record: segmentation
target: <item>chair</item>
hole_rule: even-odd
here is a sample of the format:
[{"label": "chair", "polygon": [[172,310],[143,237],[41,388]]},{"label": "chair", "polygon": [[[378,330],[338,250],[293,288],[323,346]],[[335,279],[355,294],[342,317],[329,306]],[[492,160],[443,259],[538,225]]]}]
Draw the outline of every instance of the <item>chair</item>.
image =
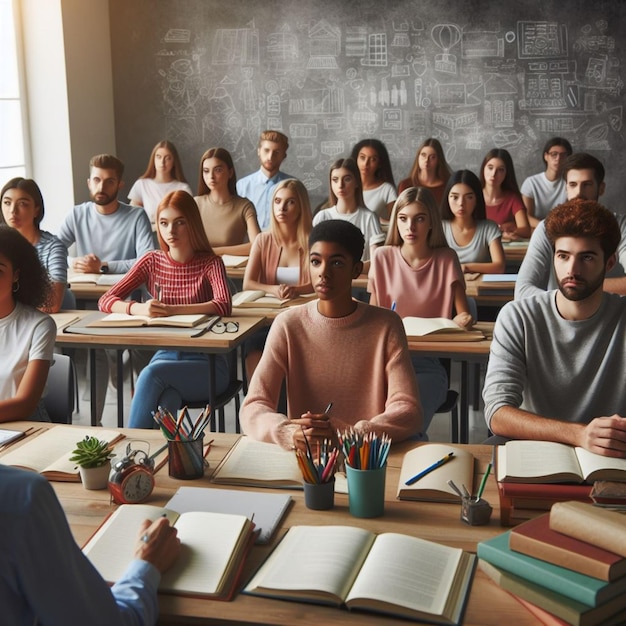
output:
[{"label": "chair", "polygon": [[69,356],[55,353],[49,370],[46,393],[43,398],[44,405],[51,420],[56,423],[68,424],[72,424],[72,415],[74,411],[75,384],[76,376],[74,365],[72,360]]},{"label": "chair", "polygon": [[[437,409],[436,413],[451,413],[451,435],[452,443],[459,443],[459,433],[458,402],[459,393],[449,387],[446,398],[442,405]],[[450,359],[440,359],[440,360],[446,371],[448,377],[448,381],[450,381],[451,368],[451,363]]]}]

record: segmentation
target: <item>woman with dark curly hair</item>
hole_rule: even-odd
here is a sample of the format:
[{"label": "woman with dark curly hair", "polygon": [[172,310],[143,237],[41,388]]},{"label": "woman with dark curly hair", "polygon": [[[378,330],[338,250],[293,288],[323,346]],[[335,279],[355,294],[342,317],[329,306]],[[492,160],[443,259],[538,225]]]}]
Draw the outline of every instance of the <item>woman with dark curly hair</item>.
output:
[{"label": "woman with dark curly hair", "polygon": [[34,247],[17,230],[5,225],[0,225],[0,339],[3,355],[0,365],[0,422],[29,419],[40,421],[50,421],[41,400],[53,355],[56,327],[52,318],[36,309],[47,307],[51,296],[51,288],[47,272],[41,264]]}]

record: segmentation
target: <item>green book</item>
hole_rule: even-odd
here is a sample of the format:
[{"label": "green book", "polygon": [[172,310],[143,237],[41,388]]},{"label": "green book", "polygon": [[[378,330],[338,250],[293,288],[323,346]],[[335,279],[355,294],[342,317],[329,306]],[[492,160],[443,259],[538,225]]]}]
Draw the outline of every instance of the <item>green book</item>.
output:
[{"label": "green book", "polygon": [[617,596],[626,592],[626,576],[611,583],[590,577],[514,551],[509,548],[509,538],[511,531],[505,533],[479,543],[477,553],[480,558],[503,570],[535,584],[592,607],[602,604]]}]

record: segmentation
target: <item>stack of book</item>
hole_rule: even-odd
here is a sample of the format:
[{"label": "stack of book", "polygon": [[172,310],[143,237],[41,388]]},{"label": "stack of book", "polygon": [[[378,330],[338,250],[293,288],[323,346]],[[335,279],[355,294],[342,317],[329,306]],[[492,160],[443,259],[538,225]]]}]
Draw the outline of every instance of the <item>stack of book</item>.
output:
[{"label": "stack of book", "polygon": [[505,533],[478,544],[479,567],[499,585],[517,598],[544,624],[574,624],[582,626],[598,624],[622,624],[626,622],[626,518],[624,514],[580,502],[556,503],[549,513],[528,521]]}]

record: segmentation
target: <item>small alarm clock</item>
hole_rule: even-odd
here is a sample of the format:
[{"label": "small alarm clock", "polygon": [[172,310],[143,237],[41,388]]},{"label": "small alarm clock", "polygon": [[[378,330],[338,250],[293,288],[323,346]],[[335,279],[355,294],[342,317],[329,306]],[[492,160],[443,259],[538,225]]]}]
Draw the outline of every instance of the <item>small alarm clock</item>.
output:
[{"label": "small alarm clock", "polygon": [[153,491],[155,484],[153,472],[154,468],[154,462],[144,450],[132,449],[129,442],[126,451],[126,456],[115,464],[109,478],[108,488],[114,502],[118,504],[129,504],[140,503],[146,500]]}]

